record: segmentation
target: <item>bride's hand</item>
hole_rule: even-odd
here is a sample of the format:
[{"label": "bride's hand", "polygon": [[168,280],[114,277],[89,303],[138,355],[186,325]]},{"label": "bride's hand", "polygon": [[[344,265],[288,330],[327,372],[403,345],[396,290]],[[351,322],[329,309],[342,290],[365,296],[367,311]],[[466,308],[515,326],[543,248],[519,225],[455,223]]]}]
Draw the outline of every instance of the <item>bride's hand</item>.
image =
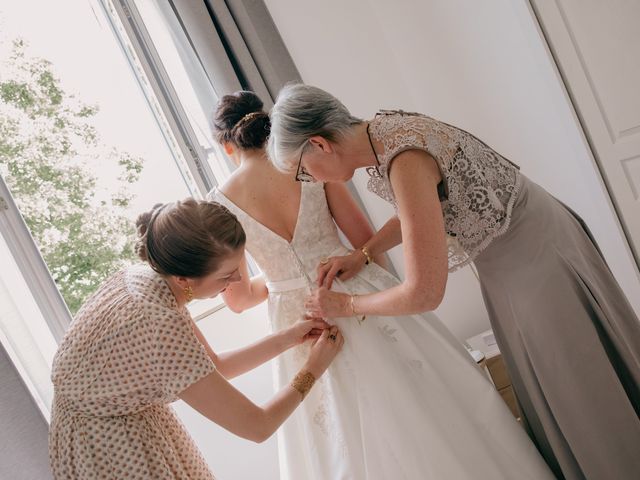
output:
[{"label": "bride's hand", "polygon": [[356,250],[349,255],[343,256],[330,257],[325,261],[321,261],[317,269],[317,282],[318,286],[325,286],[330,289],[336,276],[341,280],[345,281],[353,277],[365,266],[367,258],[361,250]]},{"label": "bride's hand", "polygon": [[312,340],[315,342],[321,335],[324,330],[331,328],[331,325],[326,322],[319,317],[309,315],[305,315],[303,320],[300,320],[291,326],[287,328],[285,333],[287,340],[287,344],[290,346],[298,345],[308,340]]},{"label": "bride's hand", "polygon": [[308,314],[314,317],[329,318],[342,317],[346,317],[351,315],[350,303],[351,299],[349,295],[328,290],[325,286],[322,286],[313,291],[311,295],[307,297],[305,304],[305,308]]}]

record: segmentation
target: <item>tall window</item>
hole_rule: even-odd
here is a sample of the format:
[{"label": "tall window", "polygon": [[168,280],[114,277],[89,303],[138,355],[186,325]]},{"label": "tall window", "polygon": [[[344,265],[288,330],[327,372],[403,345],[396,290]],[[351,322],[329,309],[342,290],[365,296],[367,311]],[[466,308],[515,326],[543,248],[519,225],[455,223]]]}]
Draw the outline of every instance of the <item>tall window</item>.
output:
[{"label": "tall window", "polygon": [[[174,106],[184,118],[166,116],[166,99],[156,94],[146,60],[138,57],[139,48],[133,45],[111,2],[99,0],[66,0],[62,3],[43,0],[0,2],[0,174],[26,224],[70,313],[74,314],[83,302],[111,273],[135,261],[133,247],[136,237],[134,222],[136,216],[154,205],[191,196],[201,197],[211,180],[203,181],[202,173],[191,167],[189,154],[206,159],[206,168],[220,178],[229,174],[229,166],[211,137],[206,110],[216,103],[216,95],[175,30],[161,9],[166,2],[137,1],[141,23],[165,77],[163,88],[174,93]],[[2,306],[0,340],[8,349],[46,414],[51,392],[47,377],[56,343],[31,294],[29,286],[7,243],[0,237],[0,302]],[[184,140],[177,132],[176,123],[193,137],[192,150],[185,155]],[[205,302],[195,312],[211,307]]]}]

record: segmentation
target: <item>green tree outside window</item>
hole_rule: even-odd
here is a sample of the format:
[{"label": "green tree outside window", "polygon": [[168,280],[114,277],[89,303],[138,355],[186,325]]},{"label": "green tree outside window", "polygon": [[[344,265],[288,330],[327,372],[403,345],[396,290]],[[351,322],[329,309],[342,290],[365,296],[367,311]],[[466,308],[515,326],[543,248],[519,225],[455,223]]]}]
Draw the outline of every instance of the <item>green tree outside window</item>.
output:
[{"label": "green tree outside window", "polygon": [[[112,273],[134,261],[135,228],[127,213],[133,196],[130,187],[138,181],[143,168],[143,159],[104,145],[90,120],[99,112],[96,105],[87,105],[63,90],[50,62],[30,56],[25,41],[15,40],[9,56],[0,67],[0,173],[5,180],[71,312],[75,314],[85,299]],[[107,163],[117,170],[115,182],[106,195],[99,190],[95,167]]]}]

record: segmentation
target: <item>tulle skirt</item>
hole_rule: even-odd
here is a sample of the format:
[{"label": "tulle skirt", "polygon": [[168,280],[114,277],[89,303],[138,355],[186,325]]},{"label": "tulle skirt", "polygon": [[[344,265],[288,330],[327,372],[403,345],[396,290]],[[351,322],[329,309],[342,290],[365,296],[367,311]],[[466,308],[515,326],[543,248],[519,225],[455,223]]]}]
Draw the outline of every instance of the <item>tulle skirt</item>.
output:
[{"label": "tulle skirt", "polygon": [[[335,319],[345,337],[345,347],[296,412],[285,424],[279,433],[282,479],[293,480],[380,480],[551,479],[553,475],[523,429],[515,420],[494,387],[466,351],[434,314],[398,317],[368,317],[362,324],[355,318]],[[270,315],[274,329],[279,329],[301,318],[306,288],[270,294]],[[363,294],[390,288],[398,283],[394,277],[376,265],[369,265],[354,279],[336,284],[335,290]],[[277,360],[277,387],[286,385],[304,363],[309,346],[303,346],[286,353]]]}]

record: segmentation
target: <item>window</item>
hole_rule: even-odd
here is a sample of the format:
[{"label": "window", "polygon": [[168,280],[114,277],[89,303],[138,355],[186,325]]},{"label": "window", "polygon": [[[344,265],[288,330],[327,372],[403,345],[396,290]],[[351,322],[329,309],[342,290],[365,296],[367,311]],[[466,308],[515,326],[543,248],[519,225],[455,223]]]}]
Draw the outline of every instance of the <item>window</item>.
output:
[{"label": "window", "polygon": [[[14,263],[41,254],[45,262],[38,275],[51,275],[71,314],[75,313],[86,298],[113,272],[136,260],[133,247],[136,237],[134,221],[138,214],[156,204],[192,196],[201,197],[210,181],[190,165],[193,159],[185,155],[184,140],[176,135],[176,119],[166,115],[165,98],[158,96],[144,66],[111,4],[84,0],[51,1],[26,0],[19,2],[2,2],[0,15],[0,174],[11,194],[2,193],[4,203],[18,208],[29,230],[19,240],[6,238],[19,230],[20,217],[16,214],[0,240],[0,258],[3,265],[0,286],[3,312],[0,322],[0,337],[46,415],[51,396],[48,374],[59,333],[46,324],[37,296],[52,296],[38,288],[30,288],[23,272],[32,266]],[[187,87],[186,72],[172,69],[189,119],[188,128],[195,132],[199,147],[210,159],[220,155],[210,138],[203,111]],[[10,245],[19,246],[30,241],[29,232],[38,247],[25,256],[11,251]],[[177,55],[170,47],[158,28],[158,41],[166,55]],[[141,2],[152,23],[160,21],[148,2]],[[195,306],[197,313],[212,307],[208,304]],[[210,164],[225,167],[224,161],[211,160]],[[41,357],[24,354],[34,348]],[[70,318],[63,305],[60,316]],[[167,57],[167,66],[178,57]]]},{"label": "window", "polygon": [[211,117],[219,97],[216,92],[211,80],[208,76],[184,31],[184,27],[171,7],[171,2],[156,0],[133,0],[139,16],[139,25],[146,32],[166,74],[163,79],[164,83],[172,86],[179,103],[184,112],[185,122],[191,130],[197,152],[206,162],[204,168],[210,168],[215,181],[222,183],[230,174],[233,168],[212,136]]}]

